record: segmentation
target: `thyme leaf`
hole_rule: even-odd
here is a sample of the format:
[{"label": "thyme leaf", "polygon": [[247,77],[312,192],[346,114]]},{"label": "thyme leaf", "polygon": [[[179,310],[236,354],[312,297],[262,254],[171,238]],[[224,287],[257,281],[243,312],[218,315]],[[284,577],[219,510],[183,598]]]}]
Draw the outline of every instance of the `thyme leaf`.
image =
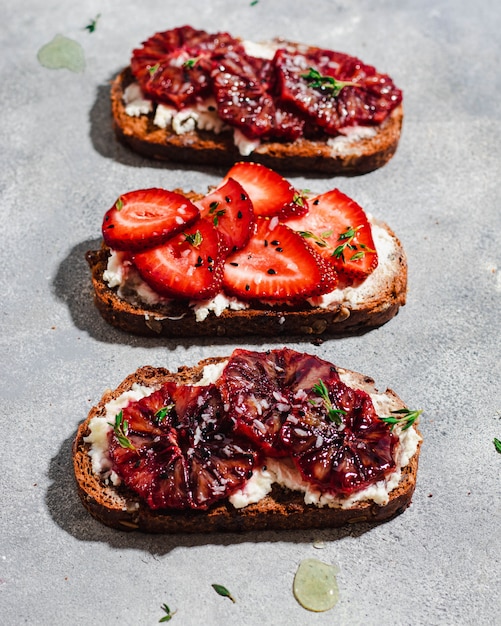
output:
[{"label": "thyme leaf", "polygon": [[234,604],[236,601],[229,591],[224,586],[217,584],[212,584],[213,589],[220,595],[229,598]]},{"label": "thyme leaf", "polygon": [[501,440],[494,438],[493,442],[496,450],[497,450],[497,452],[501,453]]},{"label": "thyme leaf", "polygon": [[[330,421],[335,423],[338,425],[342,425],[342,415],[346,415],[346,411],[334,407],[330,399],[327,388],[325,384],[322,379],[319,379],[319,382],[313,386],[313,389],[318,396],[320,396],[327,411],[327,416]],[[314,401],[310,401],[311,405],[315,403]]]},{"label": "thyme leaf", "polygon": [[323,75],[317,70],[310,66],[308,73],[300,75],[310,84],[310,86],[315,89],[319,89],[325,92],[329,92],[333,97],[337,97],[343,88],[347,86],[357,86],[356,83],[349,81],[340,81],[331,76]]},{"label": "thyme leaf", "polygon": [[201,233],[198,229],[195,233],[184,233],[185,237],[185,240],[194,247],[197,248],[202,244],[203,238]]},{"label": "thyme leaf", "polygon": [[115,417],[115,424],[108,422],[109,425],[113,427],[114,432],[120,445],[125,448],[132,450],[136,449],[128,437],[128,429],[129,425],[127,420],[123,418],[123,411],[121,410]]},{"label": "thyme leaf", "polygon": [[92,33],[96,30],[97,24],[98,21],[101,16],[101,14],[97,14],[95,18],[91,20],[89,24],[84,27],[84,30],[86,30],[90,33]]},{"label": "thyme leaf", "polygon": [[362,227],[362,225],[355,227],[350,226],[342,233],[338,236],[338,242],[342,242],[335,249],[331,255],[337,259],[341,259],[343,263],[346,262],[345,253],[348,249],[356,252],[347,260],[359,260],[365,256],[365,250],[370,250],[366,246],[360,245],[361,250],[358,250],[357,246],[353,242],[358,232]]},{"label": "thyme leaf", "polygon": [[214,226],[218,226],[219,222],[219,218],[225,215],[226,211],[225,209],[218,209],[220,203],[218,201],[214,201],[210,203],[209,208],[209,214],[213,216],[213,222]]},{"label": "thyme leaf", "polygon": [[186,60],[183,64],[183,68],[189,69],[193,69],[193,68],[199,60],[200,57],[196,57]]},{"label": "thyme leaf", "polygon": [[155,65],[148,67],[148,71],[150,75],[150,77],[153,77],[154,75],[158,70],[161,64],[157,63]]},{"label": "thyme leaf", "polygon": [[119,197],[116,202],[115,205],[116,210],[119,211],[123,208],[123,201],[121,197]]},{"label": "thyme leaf", "polygon": [[402,426],[402,431],[407,429],[411,427],[421,414],[423,410],[412,411],[407,408],[403,408],[392,412],[391,410],[392,416],[383,417],[379,418],[384,422],[391,425],[391,429],[392,431],[396,424]]},{"label": "thyme leaf", "polygon": [[165,406],[159,409],[154,415],[158,422],[160,423],[168,414],[174,407],[176,405],[173,403],[170,404]]},{"label": "thyme leaf", "polygon": [[172,613],[169,607],[165,602],[161,607],[161,609],[167,614],[159,620],[159,623],[170,621],[175,613],[176,612]]}]

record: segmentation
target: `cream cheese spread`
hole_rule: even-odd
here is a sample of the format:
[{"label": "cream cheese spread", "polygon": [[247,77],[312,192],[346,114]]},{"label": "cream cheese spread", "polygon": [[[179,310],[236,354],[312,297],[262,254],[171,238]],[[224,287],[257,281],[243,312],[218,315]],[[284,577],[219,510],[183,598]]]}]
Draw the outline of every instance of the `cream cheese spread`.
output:
[{"label": "cream cheese spread", "polygon": [[[305,503],[321,507],[348,508],[358,501],[371,500],[382,506],[389,501],[390,493],[400,482],[402,470],[409,462],[416,452],[421,439],[414,428],[402,429],[397,425],[394,430],[399,439],[395,470],[382,480],[362,490],[356,492],[348,498],[340,498],[328,493],[322,492],[304,480],[289,459],[266,458],[263,467],[254,471],[252,476],[246,484],[229,498],[230,503],[238,509],[260,501],[271,491],[274,483],[291,490],[303,492]],[[112,429],[116,414],[130,403],[152,394],[159,387],[147,387],[135,383],[131,389],[106,404],[103,415],[92,418],[89,423],[89,435],[83,440],[90,445],[88,453],[92,460],[92,471],[106,482],[110,482],[114,485],[120,484],[120,479],[112,469],[112,463],[108,453],[108,434]],[[370,393],[377,414],[382,417],[401,407],[395,398],[386,394]],[[205,366],[201,380],[195,384],[204,385],[216,382],[226,365],[226,360],[222,362]],[[348,373],[340,370],[341,380],[354,388],[358,386]]]},{"label": "cream cheese spread", "polygon": [[[382,292],[386,291],[394,281],[394,272],[398,270],[398,266],[395,262],[399,255],[399,245],[395,238],[384,228],[372,222],[372,232],[375,246],[378,253],[378,265],[365,281],[359,285],[342,289],[336,289],[327,294],[307,299],[308,303],[313,307],[328,308],[333,304],[348,304],[354,309],[373,300],[377,300]],[[103,274],[103,279],[110,288],[117,288],[117,295],[124,300],[132,304],[168,304],[169,299],[161,297],[144,282],[132,263],[128,261],[125,253],[115,251],[111,251],[108,261],[107,268]],[[236,310],[242,310],[248,308],[249,304],[236,298],[220,293],[210,300],[190,302],[190,306],[193,310],[198,322],[204,321],[211,312],[218,317],[225,309]]]}]

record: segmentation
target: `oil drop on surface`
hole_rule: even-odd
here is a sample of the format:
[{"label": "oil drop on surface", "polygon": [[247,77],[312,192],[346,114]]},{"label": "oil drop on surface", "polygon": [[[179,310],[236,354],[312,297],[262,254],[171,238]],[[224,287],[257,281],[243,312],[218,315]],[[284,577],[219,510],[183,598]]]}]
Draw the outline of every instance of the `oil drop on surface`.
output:
[{"label": "oil drop on surface", "polygon": [[51,41],[40,48],[37,55],[38,60],[41,65],[49,69],[61,69],[65,68],[77,73],[82,72],[85,68],[85,59],[83,49],[79,43],[71,39],[58,34]]},{"label": "oil drop on surface", "polygon": [[294,579],[293,588],[293,592],[296,599],[305,609],[316,612],[322,612],[332,609],[338,601],[338,587],[336,577],[339,570],[334,566],[315,559],[305,559],[299,565]]}]

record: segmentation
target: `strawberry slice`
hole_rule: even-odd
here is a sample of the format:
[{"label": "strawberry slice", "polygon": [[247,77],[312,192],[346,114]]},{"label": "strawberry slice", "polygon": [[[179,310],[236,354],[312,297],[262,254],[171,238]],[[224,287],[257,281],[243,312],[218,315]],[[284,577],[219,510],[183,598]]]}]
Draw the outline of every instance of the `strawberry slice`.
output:
[{"label": "strawberry slice", "polygon": [[338,190],[334,189],[309,200],[309,212],[298,219],[292,219],[287,222],[288,226],[302,235],[309,245],[330,262],[337,272],[343,275],[347,284],[359,283],[372,273],[378,264],[378,256],[376,251],[368,218],[362,208],[353,200]]},{"label": "strawberry slice", "polygon": [[199,219],[195,224],[170,239],[163,245],[135,254],[133,260],[141,276],[149,285],[153,289],[162,296],[193,299],[204,299],[213,297],[220,289],[222,283],[224,256],[218,233],[209,221]]},{"label": "strawberry slice", "polygon": [[224,182],[231,178],[239,182],[246,191],[252,202],[255,216],[270,217],[283,213],[289,215],[300,215],[305,211],[304,200],[292,185],[278,173],[260,164],[251,162],[239,162],[234,165],[225,176]]},{"label": "strawberry slice", "polygon": [[223,284],[223,289],[229,294],[243,299],[292,300],[323,294],[333,290],[337,279],[335,274],[329,266],[306,242],[301,236],[274,218],[257,217],[253,234],[244,248],[228,257],[225,264]]},{"label": "strawberry slice", "polygon": [[201,210],[201,216],[211,222],[221,235],[228,251],[235,251],[243,247],[248,241],[254,221],[254,213],[252,203],[242,186],[236,181],[230,178],[221,186],[210,193],[197,203]]},{"label": "strawberry slice", "polygon": [[115,203],[106,213],[103,220],[102,231],[104,241],[110,248],[134,252],[159,245],[195,221],[200,214],[196,206],[181,194],[158,188],[151,188],[134,191],[121,195]]}]

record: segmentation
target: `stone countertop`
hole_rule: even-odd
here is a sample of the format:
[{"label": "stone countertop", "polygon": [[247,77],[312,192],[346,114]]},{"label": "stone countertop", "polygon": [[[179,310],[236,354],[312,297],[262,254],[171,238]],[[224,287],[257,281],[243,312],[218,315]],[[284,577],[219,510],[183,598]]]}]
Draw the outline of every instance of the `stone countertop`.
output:
[{"label": "stone countertop", "polygon": [[[26,0],[21,11],[15,4],[0,7],[2,54],[0,190],[2,219],[1,271],[0,528],[0,610],[3,624],[158,624],[162,603],[176,610],[172,624],[400,624],[495,624],[499,617],[500,456],[492,442],[501,436],[500,358],[501,228],[499,194],[501,127],[501,88],[498,61],[501,55],[501,9],[498,3],[437,0],[416,3],[359,1],[243,0],[186,1],[167,8],[160,0],[73,3]],[[222,171],[146,162],[116,142],[109,122],[109,81],[128,61],[132,48],[157,31],[185,24],[259,41],[278,36],[348,52],[390,74],[404,91],[405,121],[401,143],[393,160],[380,170],[359,178],[290,177],[298,187],[325,191],[335,185],[392,226],[404,244],[409,260],[409,300],[394,321],[362,337],[326,341],[320,345],[292,340],[289,345],[374,377],[381,388],[390,386],[412,407],[423,409],[421,429],[425,437],[413,505],[400,517],[375,528],[160,537],[121,533],[103,526],[88,515],[77,498],[71,468],[71,445],[77,426],[107,387],[114,387],[141,364],[164,365],[172,369],[249,344],[244,340],[161,342],[127,336],[106,326],[94,309],[84,253],[99,241],[102,215],[120,192],[151,186],[204,190],[221,179]],[[299,562],[311,556],[339,567],[340,602],[328,613],[305,612],[292,596],[292,581]],[[51,70],[39,64],[36,53],[58,33],[81,44],[86,64],[83,71]],[[234,604],[212,591],[211,583],[225,584],[238,601]],[[251,346],[277,347],[274,343],[252,340]],[[94,33],[84,28],[100,13]]]}]

